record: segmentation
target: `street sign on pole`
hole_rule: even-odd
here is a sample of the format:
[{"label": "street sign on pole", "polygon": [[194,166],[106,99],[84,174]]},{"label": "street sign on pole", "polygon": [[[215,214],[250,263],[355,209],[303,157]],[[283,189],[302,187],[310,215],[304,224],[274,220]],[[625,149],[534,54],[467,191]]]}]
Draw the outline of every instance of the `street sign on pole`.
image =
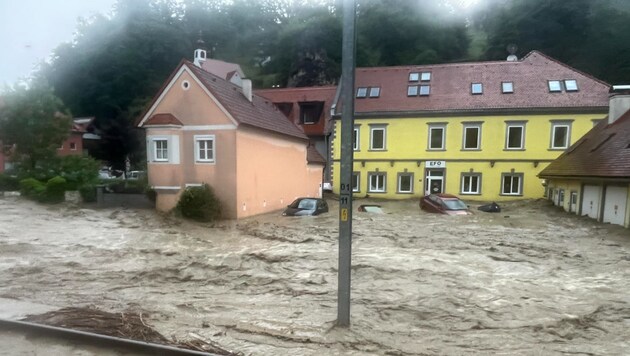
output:
[{"label": "street sign on pole", "polygon": [[352,234],[352,184],[353,162],[354,100],[355,66],[355,30],[356,8],[355,0],[344,0],[343,21],[342,59],[341,98],[342,106],[341,133],[341,154],[339,216],[339,257],[338,280],[338,310],[337,325],[343,327],[349,327],[350,321],[351,258]]}]

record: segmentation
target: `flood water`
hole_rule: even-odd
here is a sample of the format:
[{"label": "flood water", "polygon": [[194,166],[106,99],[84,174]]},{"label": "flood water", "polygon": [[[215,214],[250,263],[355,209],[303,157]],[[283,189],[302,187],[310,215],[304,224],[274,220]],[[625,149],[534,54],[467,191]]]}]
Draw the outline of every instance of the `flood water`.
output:
[{"label": "flood water", "polygon": [[[66,205],[47,207],[15,197],[0,198],[0,317],[18,318],[29,313],[71,306],[93,306],[109,312],[135,311],[145,314],[145,321],[168,338],[187,339],[197,336],[246,355],[628,355],[630,348],[630,231],[617,226],[603,225],[562,212],[542,201],[509,203],[500,214],[476,212],[471,216],[443,216],[420,212],[416,201],[380,202],[387,214],[354,213],[351,325],[349,329],[334,328],[337,310],[338,205],[330,199],[331,213],[316,217],[291,218],[270,214],[239,221],[200,224],[161,215],[149,210],[120,209],[90,210]],[[17,305],[38,305],[20,309]]]}]

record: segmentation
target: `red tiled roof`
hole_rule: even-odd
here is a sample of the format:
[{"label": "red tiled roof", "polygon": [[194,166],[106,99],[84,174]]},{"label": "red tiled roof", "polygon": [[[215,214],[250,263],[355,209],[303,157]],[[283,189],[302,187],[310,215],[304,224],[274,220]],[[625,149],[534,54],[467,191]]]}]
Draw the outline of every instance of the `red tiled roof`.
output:
[{"label": "red tiled roof", "polygon": [[144,125],[172,125],[183,126],[182,122],[173,115],[169,113],[160,113],[154,115],[145,122]]},{"label": "red tiled roof", "polygon": [[[362,113],[434,112],[508,110],[522,109],[575,108],[600,108],[604,110],[608,105],[609,84],[605,83],[553,59],[537,51],[533,51],[520,60],[512,62],[504,61],[462,63],[411,66],[356,68],[356,87],[381,86],[380,98],[355,98],[355,112]],[[577,81],[579,91],[550,93],[548,87],[548,80],[564,80],[572,79]],[[430,96],[407,96],[407,86],[408,85],[430,84]],[[427,82],[409,82],[409,74],[412,73],[431,72],[431,79]],[[478,95],[471,94],[471,83],[483,83],[483,94]],[[513,82],[514,91],[510,94],[502,94],[502,82]],[[337,106],[337,113],[341,112]]]},{"label": "red tiled roof", "polygon": [[256,90],[255,93],[266,98],[275,104],[292,104],[292,109],[288,116],[290,120],[296,124],[300,124],[299,111],[299,102],[324,102],[324,107],[321,114],[318,123],[313,125],[301,125],[307,135],[315,135],[320,136],[326,133],[327,124],[330,119],[330,110],[334,100],[337,88],[336,86],[322,86],[320,87],[281,88],[273,89],[268,89]]},{"label": "red tiled roof", "polygon": [[326,161],[313,145],[309,145],[307,149],[307,162],[310,164],[317,164],[326,165]]},{"label": "red tiled roof", "polygon": [[613,123],[608,125],[607,119],[597,125],[542,171],[539,176],[543,178],[556,177],[598,177],[630,179],[630,110]]},{"label": "red tiled roof", "polygon": [[196,66],[190,62],[184,60],[183,64],[187,66],[201,82],[223,106],[231,115],[239,123],[267,130],[301,139],[308,139],[301,129],[286,119],[282,113],[270,102],[264,98],[254,94],[251,102],[244,96],[241,88],[227,81]]}]

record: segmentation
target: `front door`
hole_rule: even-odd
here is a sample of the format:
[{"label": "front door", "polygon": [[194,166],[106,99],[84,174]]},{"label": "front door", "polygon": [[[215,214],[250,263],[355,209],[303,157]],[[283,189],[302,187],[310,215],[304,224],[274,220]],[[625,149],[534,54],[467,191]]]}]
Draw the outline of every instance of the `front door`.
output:
[{"label": "front door", "polygon": [[444,170],[427,170],[426,175],[426,184],[425,195],[442,193],[444,184]]},{"label": "front door", "polygon": [[569,212],[575,213],[577,210],[577,192],[575,191],[571,191],[570,194],[570,201]]}]

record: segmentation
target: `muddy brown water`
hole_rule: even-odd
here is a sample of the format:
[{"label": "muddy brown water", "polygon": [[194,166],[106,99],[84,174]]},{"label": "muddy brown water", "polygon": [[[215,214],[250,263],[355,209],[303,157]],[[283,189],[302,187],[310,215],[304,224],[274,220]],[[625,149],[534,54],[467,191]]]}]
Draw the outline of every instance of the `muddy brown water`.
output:
[{"label": "muddy brown water", "polygon": [[568,215],[540,200],[506,204],[501,214],[476,213],[471,216],[443,216],[420,212],[416,201],[380,202],[387,214],[354,213],[351,329],[336,329],[338,229],[336,201],[330,201],[331,213],[316,217],[288,218],[273,213],[240,221],[224,221],[213,224],[199,224],[164,216],[149,210],[119,209],[90,210],[66,205],[46,207],[16,197],[0,198],[0,317],[15,318],[70,306],[89,306],[112,312],[133,310],[145,314],[145,321],[165,336],[179,340],[201,338],[246,355],[628,355],[630,348],[630,230]]}]

